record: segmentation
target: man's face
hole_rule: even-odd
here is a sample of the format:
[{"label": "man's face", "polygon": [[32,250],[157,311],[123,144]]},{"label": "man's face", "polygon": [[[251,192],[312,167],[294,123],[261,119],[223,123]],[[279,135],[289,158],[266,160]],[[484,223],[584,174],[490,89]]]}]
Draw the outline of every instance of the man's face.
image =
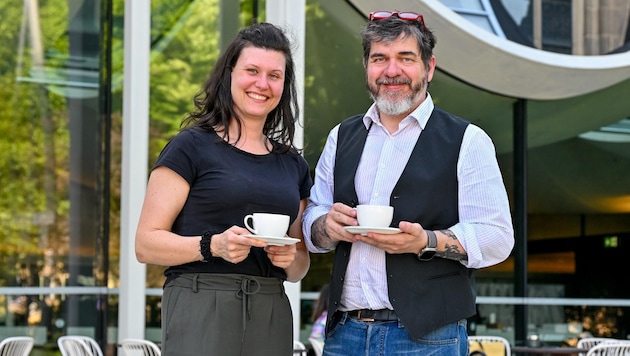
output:
[{"label": "man's face", "polygon": [[425,99],[428,82],[432,79],[435,67],[435,57],[431,58],[428,72],[422,60],[421,55],[415,39],[411,37],[401,38],[389,43],[378,42],[372,44],[366,67],[367,85],[371,96],[382,113],[396,116],[409,113]]}]

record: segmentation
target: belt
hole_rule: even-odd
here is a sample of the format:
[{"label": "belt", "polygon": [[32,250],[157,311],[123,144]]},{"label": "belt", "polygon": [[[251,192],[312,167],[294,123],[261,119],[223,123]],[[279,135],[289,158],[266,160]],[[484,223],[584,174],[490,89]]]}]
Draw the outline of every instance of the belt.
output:
[{"label": "belt", "polygon": [[366,309],[347,311],[347,316],[358,321],[366,322],[381,321],[397,321],[398,318],[395,311],[387,309],[374,310]]}]

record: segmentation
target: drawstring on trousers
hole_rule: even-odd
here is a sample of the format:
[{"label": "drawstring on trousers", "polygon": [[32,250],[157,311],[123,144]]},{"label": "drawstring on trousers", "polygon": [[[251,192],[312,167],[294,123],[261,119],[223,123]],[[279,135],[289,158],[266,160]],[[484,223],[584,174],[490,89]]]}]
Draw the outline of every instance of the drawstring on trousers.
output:
[{"label": "drawstring on trousers", "polygon": [[[240,284],[240,288],[236,290],[235,297],[242,300],[242,315],[243,313],[242,321],[243,329],[242,340],[244,340],[247,321],[251,320],[250,305],[249,296],[258,293],[261,289],[261,283],[258,279],[251,277],[243,277],[242,279],[234,281],[236,284]],[[199,274],[192,274],[191,288],[193,293],[198,293],[199,287],[199,281],[198,283]]]},{"label": "drawstring on trousers", "polygon": [[[239,290],[236,292],[236,296],[238,299],[242,299],[243,323],[243,331],[242,340],[244,340],[247,321],[251,319],[249,299],[249,295],[257,294],[260,289],[260,283],[256,278],[245,277],[240,281],[241,285]],[[253,285],[255,289],[252,289],[252,285]]]}]

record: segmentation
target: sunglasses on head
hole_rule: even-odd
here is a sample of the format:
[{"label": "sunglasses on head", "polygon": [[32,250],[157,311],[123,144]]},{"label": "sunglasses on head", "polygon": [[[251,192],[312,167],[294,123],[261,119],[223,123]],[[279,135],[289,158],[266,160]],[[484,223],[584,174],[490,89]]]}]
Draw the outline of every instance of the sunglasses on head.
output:
[{"label": "sunglasses on head", "polygon": [[374,11],[369,14],[369,21],[372,21],[384,19],[395,16],[403,20],[410,21],[418,21],[422,26],[424,31],[427,31],[424,20],[422,15],[414,12],[403,12],[393,11],[395,12],[387,11]]}]

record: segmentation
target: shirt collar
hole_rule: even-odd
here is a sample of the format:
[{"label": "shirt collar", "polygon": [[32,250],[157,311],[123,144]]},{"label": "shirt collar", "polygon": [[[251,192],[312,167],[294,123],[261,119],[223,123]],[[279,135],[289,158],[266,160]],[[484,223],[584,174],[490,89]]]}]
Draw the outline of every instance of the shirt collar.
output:
[{"label": "shirt collar", "polygon": [[[411,117],[416,120],[422,129],[423,131],[434,108],[434,104],[431,96],[427,91],[427,96],[423,102],[413,111],[406,117]],[[375,123],[380,124],[380,117],[375,102],[370,107],[362,119],[366,129],[370,127],[370,121]]]}]

